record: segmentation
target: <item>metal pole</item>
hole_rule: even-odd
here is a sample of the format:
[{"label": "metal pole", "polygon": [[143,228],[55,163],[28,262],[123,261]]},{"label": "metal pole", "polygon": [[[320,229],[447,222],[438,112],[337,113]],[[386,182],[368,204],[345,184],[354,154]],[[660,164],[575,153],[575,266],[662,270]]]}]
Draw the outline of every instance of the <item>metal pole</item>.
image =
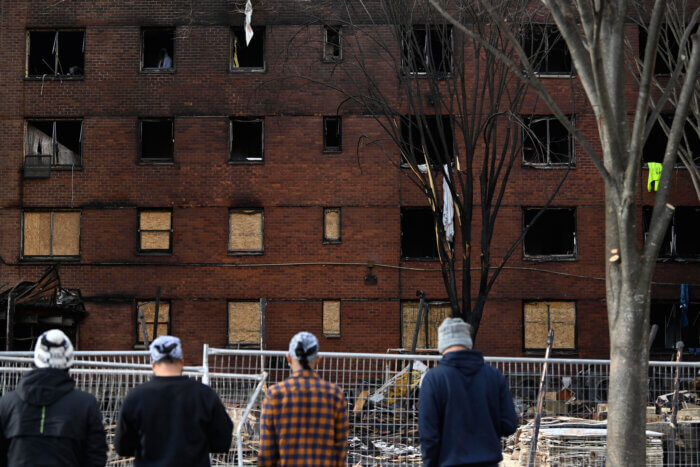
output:
[{"label": "metal pole", "polygon": [[158,336],[157,332],[158,332],[159,309],[160,303],[161,286],[157,286],[156,289],[155,305],[154,316],[154,320],[153,335],[152,340],[155,341]]},{"label": "metal pole", "polygon": [[203,346],[202,369],[203,369],[202,382],[204,384],[209,385],[210,380],[209,365],[208,357],[209,355],[209,345],[205,343]]},{"label": "metal pole", "polygon": [[5,350],[10,352],[13,331],[12,320],[14,313],[13,295],[15,290],[24,280],[23,278],[14,285],[8,294],[7,301],[6,324],[6,341]]},{"label": "metal pole", "polygon": [[547,347],[545,355],[539,388],[535,419],[533,428],[533,432],[529,454],[528,463],[529,467],[536,467],[536,456],[538,436],[543,406],[545,383],[547,371],[547,364],[553,344],[554,333],[553,329],[550,328],[547,339]]}]

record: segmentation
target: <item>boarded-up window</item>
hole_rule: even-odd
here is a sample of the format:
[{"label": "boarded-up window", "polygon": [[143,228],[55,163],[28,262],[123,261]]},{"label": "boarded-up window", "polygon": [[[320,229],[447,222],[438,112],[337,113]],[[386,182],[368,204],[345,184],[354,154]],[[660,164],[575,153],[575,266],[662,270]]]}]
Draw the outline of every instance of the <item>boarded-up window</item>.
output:
[{"label": "boarded-up window", "polygon": [[524,349],[529,350],[542,350],[546,348],[547,336],[550,328],[554,330],[554,336],[553,349],[564,350],[576,350],[576,313],[575,302],[561,301],[529,302],[524,304]]},{"label": "boarded-up window", "polygon": [[261,331],[262,327],[261,306],[259,301],[228,301],[228,344],[231,345],[260,348],[262,335]]},{"label": "boarded-up window", "polygon": [[340,208],[326,208],[324,211],[324,242],[333,243],[340,243],[341,239]]},{"label": "boarded-up window", "polygon": [[[427,304],[423,311],[423,315],[416,343],[416,348],[423,349],[437,349],[437,332],[438,328],[444,319],[451,316],[451,307],[449,303],[439,302]],[[401,308],[402,316],[402,347],[405,349],[410,349],[415,331],[419,308],[419,302],[415,301],[402,302]]]},{"label": "boarded-up window", "polygon": [[340,301],[323,301],[323,321],[322,325],[323,329],[323,335],[327,337],[339,337],[341,332],[340,323]]},{"label": "boarded-up window", "polygon": [[172,212],[160,210],[143,210],[139,212],[139,236],[140,240],[139,247],[140,252],[170,252],[172,243]]},{"label": "boarded-up window", "polygon": [[[139,317],[139,309],[143,311],[147,334],[150,343],[153,339],[153,332],[156,321],[155,311],[156,307],[155,299],[153,300],[143,300],[137,302],[136,319],[136,340],[137,344],[143,344],[143,332],[141,323]],[[160,300],[158,309],[157,326],[157,337],[163,335],[169,335],[171,322],[170,303],[169,301]]]},{"label": "boarded-up window", "polygon": [[249,210],[232,210],[229,214],[229,240],[228,251],[232,253],[245,254],[263,253],[263,210],[251,209]]},{"label": "boarded-up window", "polygon": [[80,253],[80,211],[50,211],[48,212],[25,212],[23,230],[23,257],[77,257]]}]

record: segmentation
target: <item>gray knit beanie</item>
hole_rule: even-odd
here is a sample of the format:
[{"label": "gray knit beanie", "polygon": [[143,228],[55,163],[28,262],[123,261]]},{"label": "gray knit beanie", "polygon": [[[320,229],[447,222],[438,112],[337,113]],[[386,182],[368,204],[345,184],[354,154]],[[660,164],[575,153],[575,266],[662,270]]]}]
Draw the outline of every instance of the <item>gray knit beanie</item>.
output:
[{"label": "gray knit beanie", "polygon": [[474,346],[471,337],[472,327],[460,318],[446,318],[438,328],[438,349],[440,353],[443,353],[445,349],[455,345],[460,345],[470,349]]},{"label": "gray knit beanie", "polygon": [[41,334],[37,340],[34,351],[34,363],[37,368],[46,368],[67,369],[71,367],[73,360],[73,347],[68,337],[60,329],[52,329]]}]

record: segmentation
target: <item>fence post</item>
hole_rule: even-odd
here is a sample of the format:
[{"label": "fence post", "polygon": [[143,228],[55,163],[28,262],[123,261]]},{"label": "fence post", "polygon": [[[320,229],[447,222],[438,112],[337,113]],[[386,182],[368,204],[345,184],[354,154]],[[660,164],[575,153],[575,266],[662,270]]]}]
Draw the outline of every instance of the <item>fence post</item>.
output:
[{"label": "fence post", "polygon": [[202,383],[208,385],[209,385],[209,365],[208,361],[209,349],[209,345],[205,343],[203,345],[202,368],[203,373],[202,378]]}]

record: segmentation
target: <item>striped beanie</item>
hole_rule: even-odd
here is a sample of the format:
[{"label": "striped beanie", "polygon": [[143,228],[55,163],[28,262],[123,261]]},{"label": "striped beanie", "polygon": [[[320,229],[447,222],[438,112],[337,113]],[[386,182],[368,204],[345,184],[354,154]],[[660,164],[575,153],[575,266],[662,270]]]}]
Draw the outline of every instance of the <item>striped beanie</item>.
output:
[{"label": "striped beanie", "polygon": [[71,367],[73,360],[73,347],[68,337],[60,329],[52,329],[41,334],[38,339],[34,351],[34,363],[37,368],[46,368],[67,369]]}]

